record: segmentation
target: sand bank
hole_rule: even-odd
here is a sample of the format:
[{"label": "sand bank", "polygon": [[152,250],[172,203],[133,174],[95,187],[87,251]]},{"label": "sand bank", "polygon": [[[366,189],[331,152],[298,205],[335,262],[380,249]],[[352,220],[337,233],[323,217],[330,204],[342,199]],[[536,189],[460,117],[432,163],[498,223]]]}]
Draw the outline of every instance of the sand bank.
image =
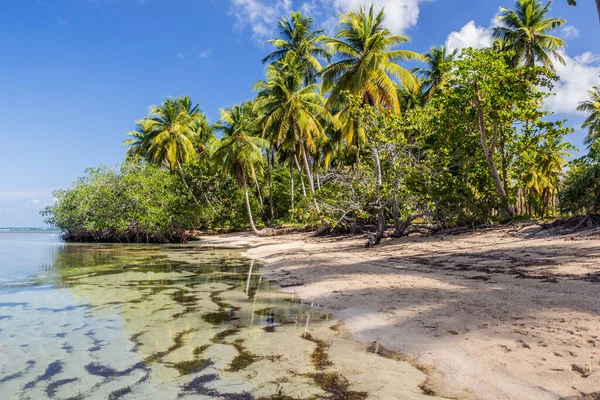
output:
[{"label": "sand bank", "polygon": [[224,244],[249,247],[246,255],[266,261],[265,274],[279,282],[283,290],[294,291],[304,299],[325,305],[333,310],[347,332],[365,344],[377,343],[391,350],[399,352],[428,375],[426,386],[441,396],[464,399],[596,399],[600,394],[600,240],[573,240],[569,237],[528,239],[516,237],[508,229],[459,235],[394,240],[372,249],[363,249],[364,238],[315,238],[305,234],[292,235],[281,238],[256,238],[249,235],[229,235],[204,239],[205,246]]}]

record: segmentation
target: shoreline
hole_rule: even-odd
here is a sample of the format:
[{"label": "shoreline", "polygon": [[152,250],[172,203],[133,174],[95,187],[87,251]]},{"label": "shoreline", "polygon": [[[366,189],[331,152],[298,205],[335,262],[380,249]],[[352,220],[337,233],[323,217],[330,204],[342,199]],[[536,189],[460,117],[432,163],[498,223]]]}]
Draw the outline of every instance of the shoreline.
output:
[{"label": "shoreline", "polygon": [[563,237],[525,239],[511,235],[508,228],[487,232],[473,232],[457,236],[413,237],[384,242],[381,246],[365,250],[363,237],[314,238],[307,234],[295,234],[284,237],[260,238],[245,234],[202,237],[202,246],[230,245],[245,248],[244,255],[264,262],[263,274],[277,283],[283,290],[296,293],[304,299],[328,307],[353,338],[364,345],[377,344],[402,355],[429,378],[421,390],[428,390],[442,397],[466,399],[595,399],[600,393],[600,302],[597,297],[600,274],[600,242],[592,240],[573,240]]}]

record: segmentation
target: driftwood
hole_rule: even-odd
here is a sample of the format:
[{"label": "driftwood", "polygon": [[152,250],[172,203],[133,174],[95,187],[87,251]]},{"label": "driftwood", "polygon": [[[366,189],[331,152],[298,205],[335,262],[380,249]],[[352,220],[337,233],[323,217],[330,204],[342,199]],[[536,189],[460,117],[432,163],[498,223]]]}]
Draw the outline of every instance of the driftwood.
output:
[{"label": "driftwood", "polygon": [[[398,227],[394,232],[393,236],[398,238],[407,236],[412,232],[407,232],[407,229],[412,225],[413,221],[419,218],[423,218],[428,217],[437,219],[437,214],[433,213],[423,213],[411,216]],[[429,230],[431,228],[423,228]],[[439,221],[437,226],[440,226]]]}]

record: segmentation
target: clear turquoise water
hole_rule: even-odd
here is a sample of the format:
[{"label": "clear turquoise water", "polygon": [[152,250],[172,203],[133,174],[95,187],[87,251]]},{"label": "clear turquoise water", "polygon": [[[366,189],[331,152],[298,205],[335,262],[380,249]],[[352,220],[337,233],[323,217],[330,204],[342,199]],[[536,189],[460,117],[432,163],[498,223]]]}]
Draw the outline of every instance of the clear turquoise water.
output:
[{"label": "clear turquoise water", "polygon": [[[0,236],[0,399],[171,399],[194,398],[255,399],[365,399],[369,390],[381,390],[386,385],[378,381],[369,387],[369,368],[376,371],[382,359],[338,335],[333,321],[325,310],[301,303],[293,294],[276,292],[259,274],[260,264],[230,252],[201,250],[198,246],[108,245],[65,244],[59,240],[57,232],[39,231],[1,231]],[[390,384],[401,381],[387,366]]]}]

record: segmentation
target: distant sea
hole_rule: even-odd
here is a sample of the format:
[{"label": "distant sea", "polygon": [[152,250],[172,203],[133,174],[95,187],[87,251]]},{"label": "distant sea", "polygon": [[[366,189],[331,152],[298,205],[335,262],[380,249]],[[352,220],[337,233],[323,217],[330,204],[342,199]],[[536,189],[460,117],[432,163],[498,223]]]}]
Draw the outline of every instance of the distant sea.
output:
[{"label": "distant sea", "polygon": [[0,231],[56,231],[59,230],[53,227],[0,227]]}]

